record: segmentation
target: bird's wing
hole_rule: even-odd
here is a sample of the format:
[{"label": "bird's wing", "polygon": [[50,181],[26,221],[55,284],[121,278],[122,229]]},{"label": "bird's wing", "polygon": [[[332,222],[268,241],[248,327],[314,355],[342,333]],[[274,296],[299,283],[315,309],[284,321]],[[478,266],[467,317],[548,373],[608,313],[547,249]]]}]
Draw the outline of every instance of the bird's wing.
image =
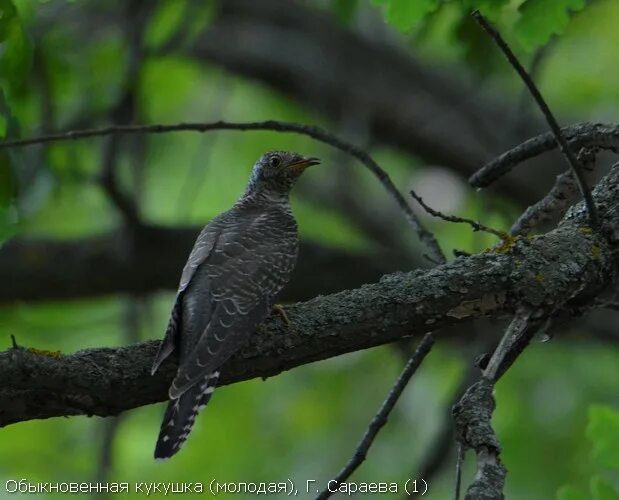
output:
[{"label": "bird's wing", "polygon": [[[185,307],[209,307],[210,313],[191,349],[183,350],[179,369],[170,389],[170,398],[176,398],[207,374],[219,368],[234,352],[240,348],[257,326],[268,314],[275,296],[287,281],[296,259],[297,241],[294,221],[281,214],[268,212],[252,217],[246,217],[221,232],[207,260],[197,269],[194,279],[185,290]],[[192,326],[183,324],[183,335],[187,326],[190,330]],[[202,304],[206,299],[210,304]]]},{"label": "bird's wing", "polygon": [[179,295],[186,289],[194,275],[197,268],[206,260],[213,248],[217,240],[221,230],[225,223],[221,216],[212,220],[200,233],[194,245],[182,272],[178,290]]},{"label": "bird's wing", "polygon": [[193,248],[183,270],[178,290],[172,310],[164,338],[161,343],[151,369],[151,374],[155,373],[161,364],[178,346],[178,340],[177,335],[181,328],[182,312],[182,295],[187,287],[200,264],[206,260],[214,245],[221,229],[222,223],[219,218],[215,218],[203,229],[197,238]]}]

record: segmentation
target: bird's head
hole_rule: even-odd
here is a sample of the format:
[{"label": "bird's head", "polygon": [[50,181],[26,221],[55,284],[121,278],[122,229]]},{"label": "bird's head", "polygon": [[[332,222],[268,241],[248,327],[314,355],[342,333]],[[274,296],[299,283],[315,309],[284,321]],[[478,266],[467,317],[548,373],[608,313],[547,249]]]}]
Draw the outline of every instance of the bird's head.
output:
[{"label": "bird's head", "polygon": [[306,157],[297,153],[282,151],[271,151],[262,155],[254,165],[247,191],[249,193],[259,191],[276,194],[288,194],[296,181],[307,167],[321,163],[316,157]]}]

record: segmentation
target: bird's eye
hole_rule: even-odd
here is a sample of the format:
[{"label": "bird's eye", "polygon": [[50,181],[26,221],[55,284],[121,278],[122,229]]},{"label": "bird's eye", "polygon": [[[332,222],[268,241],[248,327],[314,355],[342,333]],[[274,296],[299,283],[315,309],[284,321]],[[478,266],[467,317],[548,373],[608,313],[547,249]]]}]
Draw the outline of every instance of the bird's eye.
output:
[{"label": "bird's eye", "polygon": [[280,166],[282,161],[280,157],[278,156],[272,156],[269,161],[270,166],[275,168]]}]

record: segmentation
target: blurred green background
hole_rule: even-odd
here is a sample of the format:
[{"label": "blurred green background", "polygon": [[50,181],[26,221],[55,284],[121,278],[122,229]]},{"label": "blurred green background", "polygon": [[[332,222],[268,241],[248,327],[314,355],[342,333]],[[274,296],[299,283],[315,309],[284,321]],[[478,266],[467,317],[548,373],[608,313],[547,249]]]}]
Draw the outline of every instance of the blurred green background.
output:
[{"label": "blurred green background", "polygon": [[[412,186],[434,207],[505,229],[536,194],[545,192],[564,167],[557,155],[507,179],[500,188],[477,194],[466,185],[466,176],[497,154],[544,129],[519,80],[466,12],[478,7],[497,24],[532,73],[560,121],[616,121],[619,110],[619,4],[616,0],[442,1],[190,1],[1,0],[0,133],[4,137],[28,137],[52,131],[103,126],[114,122],[163,123],[218,120],[241,121],[274,119],[319,124],[367,148],[403,192]],[[0,497],[6,480],[152,482],[283,481],[291,477],[302,490],[308,478],[323,484],[345,464],[404,363],[403,346],[386,346],[298,368],[265,381],[255,380],[220,388],[183,449],[173,460],[160,463],[151,459],[164,404],[139,408],[113,419],[74,417],[14,424],[0,430]],[[117,142],[112,162],[123,191],[137,204],[143,222],[164,227],[200,226],[232,204],[243,189],[254,160],[267,149],[289,149],[321,157],[325,164],[306,175],[292,198],[302,238],[335,252],[342,250],[377,259],[396,254],[403,270],[425,265],[417,241],[381,187],[363,167],[307,137],[267,132],[184,133],[125,137]],[[619,498],[611,489],[619,484],[617,450],[607,451],[619,424],[619,323],[617,313],[607,311],[557,330],[551,342],[533,344],[497,386],[497,409],[493,419],[508,470],[506,493],[509,499]],[[29,238],[76,241],[117,230],[126,223],[99,181],[110,147],[108,139],[97,138],[0,152],[0,238],[6,247]],[[413,380],[353,481],[398,481],[426,476],[429,499],[452,498],[455,450],[436,445],[449,427],[448,411],[467,378],[472,359],[500,334],[503,322],[486,323],[446,332]],[[21,345],[66,352],[97,346],[118,346],[163,335],[176,283],[143,292],[56,298],[52,289],[39,301],[9,295],[16,283],[5,282],[0,314],[0,339],[8,349],[12,333]],[[477,252],[495,243],[491,237],[460,226],[423,218],[446,250]],[[464,471],[465,486],[474,474],[474,457],[469,454]],[[415,100],[397,105],[399,92]],[[393,95],[379,85],[397,82]],[[440,459],[431,467],[428,459],[438,449]],[[315,273],[337,273],[339,269],[319,269]]]}]

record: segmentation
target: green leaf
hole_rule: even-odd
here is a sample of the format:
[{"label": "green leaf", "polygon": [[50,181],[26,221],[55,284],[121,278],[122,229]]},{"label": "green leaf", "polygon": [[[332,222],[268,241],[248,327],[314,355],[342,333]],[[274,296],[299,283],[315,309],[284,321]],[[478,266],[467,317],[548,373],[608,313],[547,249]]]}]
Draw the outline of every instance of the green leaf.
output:
[{"label": "green leaf", "polygon": [[155,11],[146,29],[145,36],[145,45],[151,49],[157,49],[164,45],[181,27],[187,6],[187,3],[183,1],[176,1],[174,2],[162,2]]},{"label": "green leaf", "polygon": [[467,10],[471,12],[477,10],[487,18],[492,21],[496,21],[505,5],[510,1],[508,0],[464,0],[464,5]]},{"label": "green leaf", "polygon": [[591,480],[590,485],[590,489],[592,496],[593,500],[619,500],[619,495],[612,485],[607,481],[598,476],[594,476]]},{"label": "green leaf", "polygon": [[197,37],[210,23],[216,12],[216,2],[202,2],[197,9],[191,2],[183,1],[174,1],[172,2],[161,2],[159,7],[155,11],[146,29],[144,40],[146,47],[153,50],[159,49],[172,40],[176,38],[176,42],[183,46],[192,43]]},{"label": "green leaf", "polygon": [[388,23],[400,31],[404,32],[408,32],[427,16],[426,15],[436,10],[440,4],[440,0],[390,0],[387,6],[386,17]]},{"label": "green leaf", "polygon": [[588,496],[584,493],[571,486],[563,486],[558,490],[557,495],[557,500],[588,500]]},{"label": "green leaf", "polygon": [[[16,174],[15,157],[8,149],[0,150],[0,244],[15,233],[18,216],[16,204],[19,187],[19,181]],[[0,127],[3,137],[7,135],[7,131],[12,135],[16,135],[18,128],[17,124],[5,99],[4,93],[0,88]]]},{"label": "green leaf", "polygon": [[526,0],[519,9],[521,15],[514,27],[515,34],[525,49],[532,50],[547,43],[553,34],[561,34],[565,29],[569,22],[571,13],[585,7],[586,0]]},{"label": "green leaf", "polygon": [[33,55],[33,51],[32,44],[23,27],[13,3],[9,0],[0,0],[0,41],[2,44],[0,47],[0,76],[4,77],[9,83],[13,89],[19,91],[23,86],[22,84],[29,73],[32,65]]},{"label": "green leaf", "polygon": [[17,181],[11,164],[10,157],[5,151],[0,153],[0,244],[16,232],[17,214],[15,205],[17,186]]},{"label": "green leaf", "polygon": [[347,25],[351,22],[357,9],[358,4],[358,0],[334,0],[332,4],[332,8],[337,18],[342,24]]},{"label": "green leaf", "polygon": [[9,28],[13,21],[17,16],[17,11],[12,1],[10,0],[0,0],[0,42],[5,41],[8,35]]},{"label": "green leaf", "polygon": [[593,445],[593,454],[594,458],[601,466],[619,469],[619,412],[610,406],[592,405],[589,409],[588,415],[587,436]]}]

